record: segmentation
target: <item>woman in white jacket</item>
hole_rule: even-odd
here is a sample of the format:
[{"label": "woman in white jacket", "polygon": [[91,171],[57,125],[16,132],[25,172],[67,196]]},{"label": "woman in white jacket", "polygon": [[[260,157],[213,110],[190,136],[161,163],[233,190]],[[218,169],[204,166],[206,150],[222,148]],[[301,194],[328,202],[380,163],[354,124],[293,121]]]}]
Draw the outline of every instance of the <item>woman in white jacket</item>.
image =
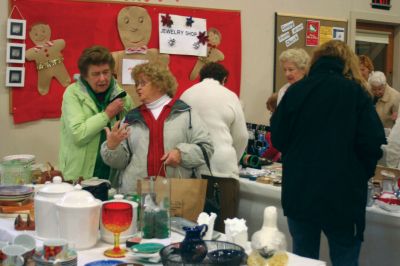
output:
[{"label": "woman in white jacket", "polygon": [[[400,168],[400,116],[398,116],[392,129],[391,130],[387,139],[388,144],[387,145],[383,145],[382,147],[384,154],[383,158],[383,162],[387,167],[396,168]],[[400,107],[398,112],[399,114],[400,109]]]}]

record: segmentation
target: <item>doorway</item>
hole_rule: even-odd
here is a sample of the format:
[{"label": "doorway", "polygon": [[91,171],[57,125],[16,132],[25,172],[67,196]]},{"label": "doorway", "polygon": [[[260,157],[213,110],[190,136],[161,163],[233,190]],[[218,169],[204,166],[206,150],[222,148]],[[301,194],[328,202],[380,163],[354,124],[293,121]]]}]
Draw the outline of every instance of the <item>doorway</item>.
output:
[{"label": "doorway", "polygon": [[390,25],[376,24],[367,23],[361,22],[357,22],[356,25],[355,48],[356,54],[360,55],[364,55],[368,56],[373,61],[374,67],[376,71],[381,71],[386,74],[387,82],[391,87],[393,84],[393,66],[394,44],[394,27]]}]

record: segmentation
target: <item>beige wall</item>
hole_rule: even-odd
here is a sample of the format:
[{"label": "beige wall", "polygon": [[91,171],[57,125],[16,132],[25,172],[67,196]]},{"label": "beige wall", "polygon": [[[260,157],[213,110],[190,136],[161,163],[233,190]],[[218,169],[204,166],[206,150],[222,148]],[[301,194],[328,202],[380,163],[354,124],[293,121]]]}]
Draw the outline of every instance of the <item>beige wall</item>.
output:
[{"label": "beige wall", "polygon": [[[374,10],[370,8],[369,1],[363,0],[341,0],[333,1],[309,0],[305,1],[289,0],[167,0],[160,2],[156,0],[150,0],[149,3],[226,9],[241,10],[242,30],[242,70],[241,99],[244,104],[246,118],[248,122],[261,123],[267,124],[269,118],[265,109],[265,101],[272,91],[273,78],[274,26],[274,13],[277,12],[343,19],[349,19],[352,11],[354,17],[367,12],[371,12],[376,21],[388,15],[394,20],[399,20],[400,12],[400,2],[393,1],[391,11]],[[56,164],[58,155],[60,123],[58,119],[52,120],[43,120],[14,126],[12,119],[8,112],[9,105],[8,98],[9,91],[5,86],[5,63],[0,66],[0,158],[9,154],[29,153],[37,155],[37,161],[42,162],[50,161]],[[5,39],[7,12],[7,1],[3,0],[0,3],[0,32],[2,32],[0,40],[0,62],[5,62],[5,57],[6,37]],[[397,51],[395,62],[395,73],[399,73],[399,54]],[[122,2],[143,2],[145,1],[119,1]]]}]

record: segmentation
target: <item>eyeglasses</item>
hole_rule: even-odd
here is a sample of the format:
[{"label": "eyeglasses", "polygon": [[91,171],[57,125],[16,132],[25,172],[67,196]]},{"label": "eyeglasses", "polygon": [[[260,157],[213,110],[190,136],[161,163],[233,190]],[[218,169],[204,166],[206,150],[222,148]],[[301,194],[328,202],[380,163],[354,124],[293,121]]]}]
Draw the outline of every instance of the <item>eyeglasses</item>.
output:
[{"label": "eyeglasses", "polygon": [[137,88],[138,87],[143,87],[149,84],[150,83],[152,83],[150,81],[140,80],[136,83]]}]

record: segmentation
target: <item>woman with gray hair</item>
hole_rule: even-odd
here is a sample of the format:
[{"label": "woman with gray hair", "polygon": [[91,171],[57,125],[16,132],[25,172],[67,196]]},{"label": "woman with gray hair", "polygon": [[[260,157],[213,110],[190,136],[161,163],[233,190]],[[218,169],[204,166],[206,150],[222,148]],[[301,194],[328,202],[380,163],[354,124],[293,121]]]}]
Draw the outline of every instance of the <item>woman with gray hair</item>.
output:
[{"label": "woman with gray hair", "polygon": [[396,120],[400,102],[400,93],[394,89],[390,87],[387,83],[386,78],[384,73],[379,71],[374,71],[370,76],[368,80],[373,96],[373,101],[377,112],[385,128],[392,128]]},{"label": "woman with gray hair", "polygon": [[280,101],[289,87],[289,86],[298,81],[304,77],[307,71],[310,60],[310,56],[308,54],[304,49],[298,48],[289,49],[282,52],[279,58],[279,60],[283,69],[286,78],[288,83],[287,83],[279,90],[277,103],[278,105]]}]

